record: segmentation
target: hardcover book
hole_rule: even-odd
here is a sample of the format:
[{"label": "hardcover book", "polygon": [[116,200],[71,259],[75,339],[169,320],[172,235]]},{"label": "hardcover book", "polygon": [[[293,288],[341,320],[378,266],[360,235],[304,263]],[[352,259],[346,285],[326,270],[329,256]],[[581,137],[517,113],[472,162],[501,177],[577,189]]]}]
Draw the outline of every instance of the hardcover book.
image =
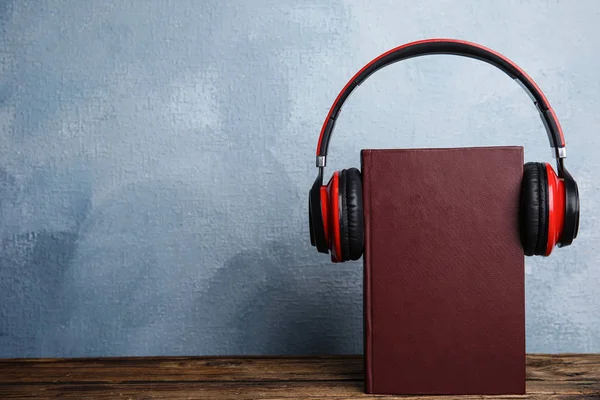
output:
[{"label": "hardcover book", "polygon": [[525,332],[524,257],[519,237],[519,198],[523,167],[523,147],[481,147],[479,148],[363,150],[361,154],[365,225],[364,274],[365,391],[377,394],[525,394]]}]

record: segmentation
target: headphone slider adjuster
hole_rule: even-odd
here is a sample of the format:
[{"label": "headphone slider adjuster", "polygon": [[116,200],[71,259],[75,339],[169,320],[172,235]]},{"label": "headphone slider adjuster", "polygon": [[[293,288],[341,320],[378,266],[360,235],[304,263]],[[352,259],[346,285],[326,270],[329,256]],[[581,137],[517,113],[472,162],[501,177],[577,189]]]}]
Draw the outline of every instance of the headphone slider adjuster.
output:
[{"label": "headphone slider adjuster", "polygon": [[566,148],[567,147],[557,147],[553,153],[553,157],[558,159],[565,158],[567,157]]},{"label": "headphone slider adjuster", "polygon": [[326,156],[324,156],[320,155],[316,157],[316,167],[321,168],[326,166]]}]

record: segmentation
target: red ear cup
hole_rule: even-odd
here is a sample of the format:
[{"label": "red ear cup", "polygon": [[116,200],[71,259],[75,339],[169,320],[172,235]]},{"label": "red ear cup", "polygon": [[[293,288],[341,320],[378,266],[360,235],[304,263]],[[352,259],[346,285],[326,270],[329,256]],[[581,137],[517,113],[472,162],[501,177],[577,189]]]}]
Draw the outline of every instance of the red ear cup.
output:
[{"label": "red ear cup", "polygon": [[564,185],[565,199],[565,205],[564,220],[558,245],[560,247],[569,246],[577,236],[579,227],[580,207],[579,192],[577,183],[565,167],[563,162],[561,166],[562,171],[559,180]]},{"label": "red ear cup", "polygon": [[524,167],[524,171],[521,189],[520,210],[520,229],[521,239],[525,255],[538,255],[549,256],[554,247],[559,243],[563,228],[565,215],[565,193],[564,182],[558,178],[551,166],[546,163],[527,163]]},{"label": "red ear cup", "polygon": [[549,163],[545,163],[546,174],[548,185],[548,236],[545,257],[551,254],[553,248],[560,242],[564,232],[565,212],[565,203],[566,197],[564,180],[559,178]]},{"label": "red ear cup", "polygon": [[332,262],[342,262],[359,259],[362,255],[364,244],[364,221],[362,201],[362,179],[359,169],[351,168],[347,170],[336,171],[328,183],[325,190],[327,195],[327,207],[323,209],[323,215],[327,215],[327,235]]},{"label": "red ear cup", "polygon": [[320,173],[309,192],[309,224],[311,245],[316,247],[319,252],[324,253],[329,253],[327,233],[327,228],[328,224],[327,217],[327,206],[328,202],[326,188],[322,184],[322,176]]},{"label": "red ear cup", "polygon": [[317,179],[309,192],[309,219],[311,244],[317,247],[318,252],[327,253],[331,253],[331,258],[333,262],[339,262],[344,261],[341,245],[340,230],[341,205],[340,194],[340,172],[336,171],[326,185],[322,185],[322,179],[321,174]]},{"label": "red ear cup", "polygon": [[329,216],[328,211],[329,207],[328,192],[328,186],[320,186],[320,194],[321,214],[323,217],[323,227],[322,227],[327,245],[329,249]]},{"label": "red ear cup", "polygon": [[332,262],[344,262],[341,248],[340,227],[341,208],[340,199],[340,171],[335,171],[324,190],[327,197],[327,201],[322,201],[321,205],[328,204],[323,210],[324,219],[326,227],[326,235],[331,253],[331,258]]},{"label": "red ear cup", "polygon": [[[364,246],[364,222],[362,196],[362,179],[359,169],[351,168],[347,170],[336,171],[325,186],[316,186],[311,189],[309,206],[311,233],[311,243],[317,246],[319,251],[323,252],[321,247],[326,246],[326,252],[331,252],[331,261],[340,262],[359,259],[362,255]],[[320,215],[315,215],[316,203],[319,203]],[[320,226],[315,221],[322,215],[322,221]],[[317,189],[319,193],[317,198],[316,193]]]}]

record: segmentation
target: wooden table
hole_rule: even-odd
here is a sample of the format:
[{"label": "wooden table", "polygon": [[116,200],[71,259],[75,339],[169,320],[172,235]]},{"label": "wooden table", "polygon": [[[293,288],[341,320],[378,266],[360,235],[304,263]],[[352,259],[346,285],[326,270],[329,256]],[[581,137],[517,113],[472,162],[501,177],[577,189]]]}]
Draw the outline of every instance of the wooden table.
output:
[{"label": "wooden table", "polygon": [[[308,357],[163,357],[141,358],[61,359],[30,359],[0,360],[0,399],[22,398],[107,399],[271,399],[297,398],[312,399],[333,398],[356,399],[373,399],[382,397],[363,394],[363,362],[361,356],[330,356]],[[496,396],[495,399],[600,399],[600,354],[592,355],[529,355],[527,359],[527,396]],[[483,396],[465,396],[466,399],[481,399]],[[441,398],[429,396],[424,398],[432,400]]]}]

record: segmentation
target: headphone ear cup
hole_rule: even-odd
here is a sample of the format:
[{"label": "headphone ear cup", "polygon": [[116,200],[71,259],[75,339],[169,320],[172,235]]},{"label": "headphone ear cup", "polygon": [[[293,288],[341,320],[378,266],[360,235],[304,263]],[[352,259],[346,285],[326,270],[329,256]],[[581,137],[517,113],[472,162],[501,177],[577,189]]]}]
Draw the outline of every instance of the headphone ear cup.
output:
[{"label": "headphone ear cup", "polygon": [[351,168],[342,171],[340,185],[342,196],[342,219],[340,222],[340,229],[342,246],[342,253],[345,260],[357,260],[362,256],[364,247],[364,221],[363,208],[362,177],[360,171],[356,168]]},{"label": "headphone ear cup", "polygon": [[349,234],[348,213],[347,190],[347,170],[343,169],[340,174],[338,195],[339,193],[340,217],[339,221],[340,229],[340,244],[342,260],[339,261],[346,261],[350,259],[350,245]]},{"label": "headphone ear cup", "polygon": [[525,164],[521,188],[520,209],[520,230],[521,240],[525,255],[529,256],[534,255],[545,255],[548,236],[548,182],[546,169],[544,163],[535,163],[531,162]]},{"label": "headphone ear cup", "polygon": [[329,252],[327,240],[326,226],[326,219],[328,216],[323,213],[321,178],[318,178],[313,185],[309,192],[309,224],[311,244],[316,247],[319,252],[323,253],[327,253]]}]

